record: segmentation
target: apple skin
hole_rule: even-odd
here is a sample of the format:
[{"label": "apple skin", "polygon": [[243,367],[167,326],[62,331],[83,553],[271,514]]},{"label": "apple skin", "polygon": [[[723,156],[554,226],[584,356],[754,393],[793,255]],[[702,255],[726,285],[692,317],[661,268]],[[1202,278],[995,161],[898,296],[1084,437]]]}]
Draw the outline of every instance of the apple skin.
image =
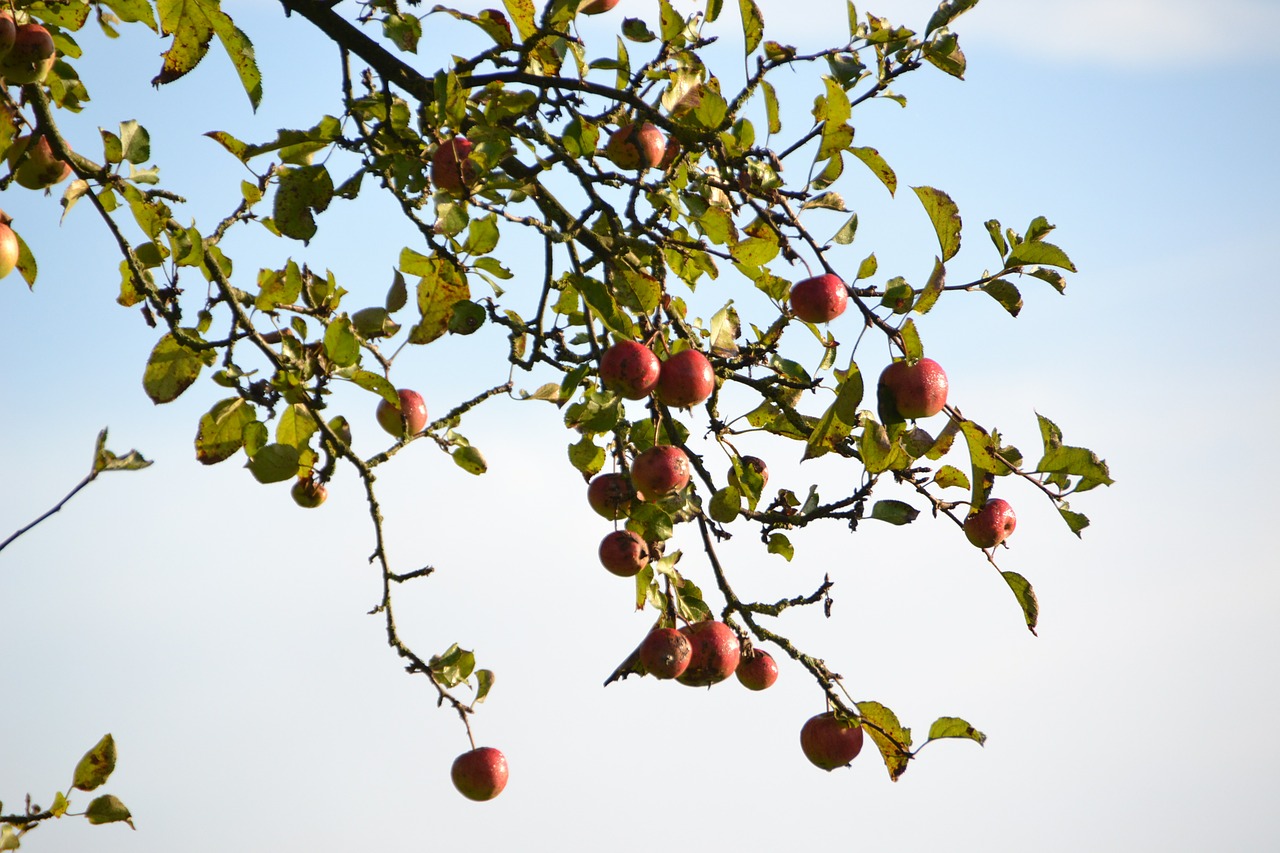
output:
[{"label": "apple skin", "polygon": [[793,286],[790,293],[791,310],[796,317],[804,321],[816,324],[829,322],[842,314],[846,309],[848,302],[848,290],[842,279],[832,274],[825,274],[820,276],[804,279]]},{"label": "apple skin", "polygon": [[475,166],[469,161],[469,155],[474,146],[472,142],[460,135],[441,142],[432,158],[431,167],[431,179],[434,186],[438,189],[455,196],[466,195],[469,186],[476,181]]},{"label": "apple skin", "polygon": [[753,691],[760,691],[771,687],[777,680],[779,672],[776,662],[767,652],[758,649],[753,651],[751,655],[743,655],[735,673],[737,678],[742,685]]},{"label": "apple skin", "polygon": [[610,136],[605,149],[605,156],[621,169],[642,171],[661,164],[667,148],[666,138],[656,126],[646,122],[638,124],[630,123],[624,125]]},{"label": "apple skin", "polygon": [[711,686],[732,676],[740,663],[740,643],[736,634],[727,624],[717,621],[704,621],[690,624],[679,630],[690,640],[692,651],[688,668],[676,679],[682,684],[689,686]]},{"label": "apple skin", "polygon": [[682,675],[688,667],[692,656],[692,644],[687,636],[674,628],[661,627],[655,629],[648,634],[639,649],[639,659],[646,672],[659,679],[673,679]]},{"label": "apple skin", "polygon": [[297,480],[291,490],[292,498],[298,506],[305,508],[316,508],[323,504],[327,498],[327,486],[308,477],[304,477]]},{"label": "apple skin", "polygon": [[669,445],[655,445],[638,455],[632,464],[631,473],[633,483],[639,492],[651,498],[673,493],[681,490],[688,484],[691,475],[689,459],[682,449]]},{"label": "apple skin", "polygon": [[1016,514],[1008,502],[998,497],[986,501],[982,507],[967,517],[964,523],[964,531],[969,541],[977,547],[984,549],[995,547],[1004,541],[1014,532],[1016,525]]},{"label": "apple skin", "polygon": [[474,801],[486,801],[497,797],[503,790],[507,784],[509,773],[506,759],[502,752],[492,747],[481,747],[459,755],[453,763],[451,769],[451,778],[455,788],[467,798]]},{"label": "apple skin", "polygon": [[578,11],[580,14],[593,15],[601,14],[614,8],[621,0],[582,0],[579,4]]},{"label": "apple skin", "polygon": [[637,499],[636,491],[629,477],[619,473],[606,473],[595,477],[588,485],[588,502],[596,513],[609,520],[615,520],[626,517]]},{"label": "apple skin", "polygon": [[807,759],[816,766],[829,772],[839,767],[848,765],[861,751],[864,739],[862,728],[837,718],[834,712],[828,712],[811,717],[802,728],[800,736],[801,747]]},{"label": "apple skin", "polygon": [[661,369],[661,362],[649,348],[635,341],[622,341],[606,349],[600,360],[600,376],[605,387],[616,392],[626,399],[636,400],[646,398],[657,386]]},{"label": "apple skin", "polygon": [[424,400],[418,392],[407,389],[401,389],[397,391],[400,403],[398,408],[383,398],[376,410],[377,421],[384,430],[396,438],[404,438],[421,433],[428,423],[428,414]]},{"label": "apple skin", "polygon": [[662,363],[658,384],[654,392],[659,401],[669,406],[685,408],[700,404],[710,397],[715,387],[715,373],[709,361],[699,350],[688,349],[675,354]]},{"label": "apple skin", "polygon": [[27,189],[36,190],[46,189],[61,182],[71,175],[72,170],[70,165],[55,156],[47,139],[43,135],[34,138],[30,135],[25,135],[15,140],[6,156],[17,183]]},{"label": "apple skin", "polygon": [[0,223],[0,278],[4,278],[16,268],[20,254],[20,248],[17,236],[7,224]]},{"label": "apple skin", "polygon": [[7,9],[0,12],[0,62],[9,53],[15,41],[16,31],[16,26],[12,12]]},{"label": "apple skin", "polygon": [[912,366],[905,361],[895,362],[886,367],[879,378],[878,391],[882,417],[885,421],[931,417],[941,411],[947,403],[948,383],[947,376],[940,365],[931,359],[923,358]]},{"label": "apple skin", "polygon": [[47,29],[36,23],[28,23],[16,26],[12,45],[6,54],[0,59],[0,75],[8,84],[26,84],[43,82],[57,58],[53,40]]},{"label": "apple skin", "polygon": [[633,577],[646,567],[650,560],[649,547],[642,537],[630,530],[618,530],[610,533],[602,541],[599,547],[599,558],[602,564],[610,573],[622,577]]}]

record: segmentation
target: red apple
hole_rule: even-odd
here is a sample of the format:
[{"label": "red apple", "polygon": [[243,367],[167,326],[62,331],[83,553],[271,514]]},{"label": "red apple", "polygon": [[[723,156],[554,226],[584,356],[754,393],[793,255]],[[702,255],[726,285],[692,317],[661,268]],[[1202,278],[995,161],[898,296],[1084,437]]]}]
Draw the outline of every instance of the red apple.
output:
[{"label": "red apple", "polygon": [[685,487],[690,479],[690,462],[684,451],[677,447],[666,445],[655,445],[638,455],[632,464],[631,475],[637,490],[646,496],[653,498],[677,492]]},{"label": "red apple", "polygon": [[17,236],[7,224],[0,223],[0,278],[7,276],[16,268],[20,253],[20,248]]},{"label": "red apple", "polygon": [[396,438],[404,438],[421,433],[428,423],[428,415],[424,400],[418,392],[406,389],[398,389],[399,405],[396,406],[384,399],[379,403],[376,412],[377,421],[382,428]]},{"label": "red apple", "polygon": [[700,404],[710,397],[715,387],[715,373],[709,361],[699,350],[688,349],[671,356],[662,365],[655,395],[659,401],[669,406],[685,408]]},{"label": "red apple", "polygon": [[740,662],[740,643],[736,634],[727,624],[717,621],[704,621],[690,624],[679,630],[689,639],[692,651],[689,665],[678,678],[679,683],[691,686],[709,686],[725,680],[735,672]]},{"label": "red apple", "polygon": [[913,419],[931,417],[943,409],[947,402],[948,382],[945,372],[938,363],[929,358],[923,358],[914,364],[903,361],[894,362],[884,369],[879,379],[879,396],[882,418],[886,420]]},{"label": "red apple", "polygon": [[0,75],[8,84],[19,84],[36,83],[43,81],[55,62],[56,54],[53,39],[47,30],[39,24],[28,23],[16,26],[14,31],[13,42],[7,54],[0,58]]},{"label": "red apple", "polygon": [[649,563],[650,557],[648,546],[644,539],[636,533],[626,530],[618,530],[607,535],[602,541],[599,547],[599,558],[603,566],[612,574],[623,577],[634,577]]},{"label": "red apple", "polygon": [[633,505],[637,499],[636,491],[630,479],[626,475],[618,473],[606,473],[595,477],[588,486],[588,502],[597,513],[607,519],[614,520],[625,517],[629,514]]},{"label": "red apple", "polygon": [[15,41],[16,31],[16,27],[12,12],[7,9],[0,11],[0,61],[9,53]]},{"label": "red apple", "polygon": [[438,189],[455,196],[465,195],[468,187],[474,183],[476,178],[475,167],[468,157],[474,145],[463,136],[455,136],[441,143],[432,158],[431,169],[431,181]]},{"label": "red apple", "polygon": [[577,11],[582,14],[593,15],[604,13],[614,8],[621,0],[581,0]]},{"label": "red apple", "polygon": [[637,400],[646,397],[657,385],[662,364],[649,348],[635,341],[622,341],[606,349],[601,358],[600,375],[605,387],[616,392],[627,399]]},{"label": "red apple", "polygon": [[15,140],[7,155],[8,163],[13,170],[16,182],[27,189],[40,190],[56,185],[71,175],[72,171],[71,166],[55,156],[47,139],[42,135],[34,138],[29,134]]},{"label": "red apple", "polygon": [[735,674],[742,685],[753,691],[760,691],[771,687],[776,681],[778,677],[778,667],[771,655],[764,651],[756,649],[749,655],[743,655]]},{"label": "red apple", "polygon": [[842,279],[832,274],[825,274],[820,276],[804,279],[793,286],[790,293],[791,311],[797,318],[810,323],[827,323],[839,316],[845,311],[848,301],[848,290]]},{"label": "red apple", "polygon": [[507,784],[509,772],[507,762],[503,753],[493,747],[481,747],[459,755],[452,764],[451,777],[455,788],[467,798],[476,801],[491,800],[500,794]]},{"label": "red apple", "polygon": [[327,486],[309,477],[304,477],[297,480],[292,488],[291,495],[296,504],[304,508],[316,508],[323,504],[327,498]]},{"label": "red apple", "polygon": [[863,745],[864,736],[860,725],[836,717],[835,712],[828,712],[811,717],[803,726],[800,737],[802,749],[807,759],[816,766],[828,771],[847,765],[858,755]]},{"label": "red apple", "polygon": [[605,149],[605,156],[621,169],[638,170],[642,171],[660,164],[666,151],[666,138],[656,126],[645,122],[638,125],[631,123],[624,125],[610,136]]},{"label": "red apple", "polygon": [[639,649],[639,658],[646,672],[659,679],[669,679],[676,678],[683,674],[689,665],[692,653],[692,646],[688,637],[677,629],[664,627],[655,629],[648,634]]},{"label": "red apple", "polygon": [[682,151],[682,147],[678,140],[672,138],[668,138],[662,157],[657,166],[662,170],[667,171],[672,167]]},{"label": "red apple", "polygon": [[964,531],[969,541],[977,547],[985,549],[994,547],[1002,542],[1012,534],[1016,526],[1016,516],[1010,504],[1002,499],[994,498],[986,501],[982,507],[969,515],[964,522]]}]

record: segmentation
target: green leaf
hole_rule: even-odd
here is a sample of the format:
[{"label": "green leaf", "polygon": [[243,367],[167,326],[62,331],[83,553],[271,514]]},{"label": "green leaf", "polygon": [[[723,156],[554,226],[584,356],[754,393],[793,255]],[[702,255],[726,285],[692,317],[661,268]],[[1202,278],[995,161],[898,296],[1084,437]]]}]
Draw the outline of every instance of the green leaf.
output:
[{"label": "green leaf", "polygon": [[933,480],[941,488],[958,487],[967,489],[970,488],[970,482],[968,476],[956,467],[949,465],[943,465],[935,474]]},{"label": "green leaf", "polygon": [[642,536],[646,542],[661,542],[670,539],[673,534],[673,521],[669,514],[655,504],[645,502],[637,505],[633,508],[627,521],[626,528]]},{"label": "green leaf", "polygon": [[737,312],[731,300],[710,319],[710,349],[713,355],[729,357],[736,354],[740,351],[735,340],[742,334],[741,322]]},{"label": "green leaf", "polygon": [[935,258],[935,266],[924,288],[921,292],[913,307],[914,310],[922,315],[928,313],[937,301],[942,292],[945,285],[945,267],[940,258]]},{"label": "green leaf", "polygon": [[854,241],[858,225],[858,216],[855,212],[851,217],[836,233],[832,238],[835,243],[842,245],[849,245]]},{"label": "green leaf", "polygon": [[728,486],[718,490],[713,494],[708,507],[708,512],[712,519],[723,524],[729,523],[736,519],[741,509],[742,498],[737,489],[732,486]]},{"label": "green leaf", "polygon": [[266,445],[257,451],[247,464],[251,474],[259,483],[266,484],[289,480],[298,475],[300,454],[298,448],[287,444],[275,443]]},{"label": "green leaf", "polygon": [[453,307],[458,301],[471,299],[465,272],[457,263],[444,256],[430,258],[424,268],[417,290],[417,299],[421,320],[410,332],[409,342],[413,344],[427,344],[442,336],[446,331],[453,312]]},{"label": "green leaf", "polygon": [[907,503],[895,500],[880,500],[874,504],[869,518],[883,521],[898,526],[909,524],[918,517],[919,511]]},{"label": "green leaf", "polygon": [[[190,349],[179,342],[173,333],[166,333],[152,350],[144,372],[143,385],[148,397],[156,404],[168,403],[176,399],[197,379],[202,368],[207,364],[212,364],[216,357],[212,350],[202,352]],[[198,340],[199,336],[194,329],[183,329],[186,334]]]},{"label": "green leaf", "polygon": [[1003,259],[1008,253],[1008,245],[998,220],[992,219],[985,222],[985,226],[990,236],[992,241]]},{"label": "green leaf", "polygon": [[947,26],[956,18],[965,12],[973,8],[978,4],[979,0],[943,0],[931,16],[925,30],[926,37],[937,29]]},{"label": "green leaf", "polygon": [[129,810],[115,795],[104,795],[96,798],[89,804],[85,812],[85,817],[91,825],[98,825],[117,822],[124,822],[134,829]]},{"label": "green leaf", "polygon": [[147,0],[101,0],[102,5],[112,10],[122,21],[130,23],[135,22],[143,23],[153,30],[157,31],[157,24],[152,9],[152,4]]},{"label": "green leaf", "polygon": [[292,404],[285,409],[277,424],[276,431],[276,438],[277,442],[295,447],[302,452],[318,429],[318,425],[313,417],[302,404]]},{"label": "green leaf", "polygon": [[878,263],[874,252],[861,262],[857,275],[857,280],[863,280],[875,274],[878,268]]},{"label": "green leaf", "polygon": [[1085,515],[1071,511],[1065,501],[1059,501],[1057,508],[1061,516],[1068,525],[1072,532],[1079,537],[1083,529],[1090,525],[1089,519]]},{"label": "green leaf", "polygon": [[224,461],[243,447],[243,432],[245,427],[257,418],[252,407],[240,397],[223,400],[215,404],[210,411],[201,417],[195,442],[197,460],[203,464],[210,465]]},{"label": "green leaf", "polygon": [[1034,636],[1038,618],[1038,603],[1032,587],[1024,577],[1012,571],[1002,571],[1001,575],[1012,590],[1022,609],[1027,627]]},{"label": "green leaf", "polygon": [[1023,301],[1017,287],[1006,279],[997,279],[982,286],[982,290],[998,302],[1012,317],[1017,317],[1023,306]]},{"label": "green leaf", "polygon": [[1029,275],[1047,282],[1056,290],[1060,293],[1065,292],[1066,282],[1065,277],[1055,270],[1044,268],[1032,268],[1024,271]]},{"label": "green leaf", "polygon": [[455,643],[441,655],[432,656],[427,664],[434,678],[446,687],[453,688],[469,678],[475,667],[475,657],[473,652],[462,649]]},{"label": "green leaf", "polygon": [[965,720],[955,717],[939,717],[931,726],[929,731],[928,740],[934,740],[946,738],[961,738],[974,740],[981,745],[986,742],[986,735],[975,728]]},{"label": "green leaf", "polygon": [[349,367],[359,362],[360,344],[349,317],[343,313],[329,323],[325,332],[323,344],[326,355],[330,361],[339,367]]},{"label": "green leaf", "polygon": [[868,474],[876,474],[891,470],[900,470],[910,464],[911,460],[900,441],[895,437],[891,439],[889,430],[869,417],[863,416],[864,428],[858,443],[859,451]]},{"label": "green leaf", "polygon": [[491,690],[496,679],[494,674],[491,670],[485,669],[481,669],[474,672],[477,680],[476,697],[472,705],[481,703],[486,699]]},{"label": "green leaf", "polygon": [[76,766],[74,774],[73,787],[83,791],[92,791],[105,783],[115,768],[116,760],[116,749],[112,735],[108,733],[89,751],[81,759]]},{"label": "green leaf", "polygon": [[93,467],[95,472],[100,472],[116,470],[140,470],[150,466],[153,462],[146,460],[137,450],[131,450],[123,456],[118,456],[105,447],[109,429],[104,428],[99,433],[96,440]]},{"label": "green leaf", "polygon": [[282,171],[274,200],[273,221],[282,235],[308,243],[317,230],[313,212],[323,212],[328,206],[334,194],[334,185],[327,169],[322,165],[291,167]]},{"label": "green leaf", "polygon": [[892,195],[896,195],[897,183],[896,175],[876,149],[871,147],[849,147],[849,152],[863,162],[883,183]]},{"label": "green leaf", "polygon": [[784,557],[786,561],[790,562],[794,555],[794,548],[787,536],[781,533],[773,533],[769,535],[767,550],[769,554],[778,554]]},{"label": "green leaf", "polygon": [[768,132],[773,135],[781,132],[782,128],[780,117],[779,103],[776,91],[772,84],[767,81],[762,81],[762,89],[764,94]]},{"label": "green leaf", "polygon": [[481,475],[488,470],[487,462],[479,450],[468,445],[456,448],[452,454],[453,461],[462,469],[474,475]]},{"label": "green leaf", "polygon": [[764,21],[761,11],[753,0],[738,0],[741,13],[745,43],[745,52],[748,56],[758,47],[763,38],[764,32]]},{"label": "green leaf", "polygon": [[478,219],[474,219],[470,222],[467,239],[463,247],[464,251],[471,255],[484,255],[494,251],[499,241],[499,231],[495,213]]},{"label": "green leaf", "polygon": [[1023,242],[1014,246],[1006,261],[1006,270],[1021,266],[1032,265],[1054,266],[1076,272],[1076,268],[1065,252],[1057,246],[1046,242]]},{"label": "green leaf", "polygon": [[962,222],[958,208],[949,195],[938,189],[926,186],[912,187],[928,214],[936,232],[942,251],[942,262],[949,261],[960,249]]},{"label": "green leaf", "polygon": [[903,342],[905,359],[910,363],[918,362],[922,358],[924,353],[922,344],[914,320],[908,319],[900,331]]},{"label": "green leaf", "polygon": [[382,375],[368,371],[356,371],[350,377],[351,381],[359,387],[377,394],[388,402],[398,407],[399,399],[397,390],[393,384]]},{"label": "green leaf", "polygon": [[685,27],[685,21],[682,15],[675,10],[668,0],[659,0],[659,21],[661,38],[665,42],[675,42],[680,40]]},{"label": "green leaf", "polygon": [[1061,431],[1053,421],[1037,413],[1041,433],[1044,445],[1044,455],[1036,467],[1036,471],[1042,473],[1058,473],[1081,477],[1087,484],[1098,485],[1112,485],[1115,481],[1110,477],[1107,463],[1087,448],[1064,445]]},{"label": "green leaf", "polygon": [[211,16],[213,28],[232,63],[255,112],[260,104],[263,92],[261,75],[256,62],[253,44],[246,34],[235,26],[231,18],[223,12],[219,11]]},{"label": "green leaf", "polygon": [[837,417],[838,400],[831,405],[813,428],[807,440],[802,461],[820,457],[835,450],[837,446],[843,444],[851,432],[851,426]]},{"label": "green leaf", "polygon": [[922,45],[922,56],[937,68],[958,79],[963,79],[967,64],[966,58],[958,43],[957,37],[950,32]]},{"label": "green leaf", "polygon": [[864,732],[873,739],[880,751],[892,781],[897,781],[905,771],[910,757],[911,736],[910,729],[904,728],[892,710],[877,702],[864,701],[856,703],[858,712],[864,721]]},{"label": "green leaf", "polygon": [[387,16],[383,21],[383,34],[390,41],[402,52],[416,53],[419,40],[422,36],[422,28],[421,21],[414,15],[407,15],[394,13]]},{"label": "green leaf", "polygon": [[131,120],[120,123],[120,135],[117,142],[120,147],[119,159],[115,162],[126,161],[140,165],[150,159],[150,144],[148,132],[137,121]]},{"label": "green leaf", "polygon": [[[569,459],[572,465],[587,476],[592,477],[603,469],[605,458],[604,450],[593,442],[590,437],[584,435],[577,443],[569,445],[568,450]],[[559,387],[552,385],[558,393]]]},{"label": "green leaf", "polygon": [[218,0],[155,0],[162,35],[173,35],[173,41],[163,55],[163,64],[160,72],[151,82],[154,87],[177,80],[196,67],[206,54],[214,34],[212,17],[223,14],[218,7]]}]

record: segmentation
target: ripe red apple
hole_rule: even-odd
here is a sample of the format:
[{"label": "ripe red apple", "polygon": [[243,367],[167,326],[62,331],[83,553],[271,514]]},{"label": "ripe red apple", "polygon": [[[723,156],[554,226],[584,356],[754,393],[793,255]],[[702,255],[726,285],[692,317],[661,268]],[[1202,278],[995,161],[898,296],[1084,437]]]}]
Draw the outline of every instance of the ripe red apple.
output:
[{"label": "ripe red apple", "polygon": [[327,486],[309,477],[304,477],[297,480],[291,490],[292,497],[296,504],[304,508],[316,508],[323,504],[327,498]]},{"label": "ripe red apple", "polygon": [[682,147],[678,140],[673,138],[669,138],[666,143],[662,158],[657,165],[661,170],[666,171],[670,169],[682,151]]},{"label": "ripe red apple", "polygon": [[19,84],[36,83],[43,81],[55,62],[56,56],[54,43],[50,33],[42,26],[33,22],[16,26],[12,45],[7,54],[0,58],[0,75],[8,84]]},{"label": "ripe red apple", "polygon": [[879,379],[879,396],[882,418],[886,420],[897,420],[891,417],[895,413],[900,419],[913,419],[931,417],[943,409],[947,402],[948,381],[945,373],[939,364],[931,359],[923,358],[914,364],[903,361],[894,362],[884,369]]},{"label": "ripe red apple", "polygon": [[420,433],[428,424],[428,415],[424,400],[418,392],[406,389],[398,389],[399,405],[395,406],[385,399],[380,402],[376,411],[376,417],[379,424],[387,432],[396,438],[405,438]]},{"label": "ripe red apple", "polygon": [[977,547],[985,549],[994,547],[1002,542],[1012,534],[1016,526],[1016,516],[1010,504],[1002,499],[994,498],[986,501],[982,507],[968,516],[964,523],[964,531],[969,541]]},{"label": "ripe red apple", "polygon": [[666,445],[655,445],[638,455],[632,464],[631,474],[633,482],[639,492],[651,498],[673,493],[684,488],[690,480],[690,462],[684,451],[677,447]]},{"label": "ripe red apple", "polygon": [[500,794],[507,784],[509,772],[506,759],[502,752],[492,747],[481,747],[459,755],[452,764],[451,777],[455,788],[467,798],[476,801],[491,800]]},{"label": "ripe red apple", "polygon": [[581,0],[577,11],[582,14],[593,15],[604,13],[614,8],[621,0]]},{"label": "ripe red apple", "polygon": [[587,496],[590,506],[600,515],[610,520],[626,517],[637,499],[636,491],[630,479],[626,475],[618,473],[606,473],[596,477],[589,483]]},{"label": "ripe red apple", "polygon": [[432,158],[431,169],[432,183],[439,189],[452,195],[458,196],[465,195],[468,187],[474,183],[476,178],[475,167],[468,157],[474,145],[463,136],[455,136],[441,143]]},{"label": "ripe red apple", "polygon": [[4,278],[16,268],[20,253],[20,248],[17,236],[8,225],[0,222],[0,278]]},{"label": "ripe red apple", "polygon": [[848,290],[843,280],[830,273],[805,279],[793,286],[790,293],[791,311],[797,318],[810,323],[827,323],[839,316],[845,311],[848,301]]},{"label": "ripe red apple", "polygon": [[689,665],[692,654],[692,646],[688,636],[673,628],[660,627],[655,629],[648,634],[639,649],[639,658],[646,672],[660,679],[673,679],[683,674]]},{"label": "ripe red apple", "polygon": [[810,718],[803,726],[800,737],[802,749],[807,759],[816,766],[828,771],[847,765],[858,755],[862,747],[864,738],[862,728],[856,724],[837,718],[834,712],[827,712]]},{"label": "ripe red apple", "polygon": [[740,643],[736,634],[727,624],[717,621],[704,621],[690,624],[679,630],[689,639],[691,646],[691,658],[688,666],[678,679],[681,684],[692,686],[709,686],[725,680],[735,672],[740,662]]},{"label": "ripe red apple", "polygon": [[715,373],[709,361],[699,350],[689,349],[675,354],[662,363],[655,395],[659,401],[669,406],[685,408],[700,404],[710,397],[715,387]]},{"label": "ripe red apple", "polygon": [[753,691],[760,691],[771,687],[776,681],[778,677],[778,667],[772,656],[762,650],[754,649],[751,655],[743,655],[735,674],[742,685]]},{"label": "ripe red apple", "polygon": [[646,397],[657,385],[662,364],[649,348],[635,341],[622,341],[606,349],[601,358],[600,375],[604,385],[627,399],[637,400]]},{"label": "ripe red apple", "polygon": [[612,574],[623,577],[634,577],[650,562],[649,547],[642,537],[632,531],[619,530],[610,533],[602,541],[599,547],[599,558],[603,566]]},{"label": "ripe red apple", "polygon": [[0,61],[10,51],[14,44],[16,33],[16,25],[11,11],[7,9],[0,11]]},{"label": "ripe red apple", "polygon": [[25,135],[15,140],[7,155],[8,163],[13,170],[16,182],[27,189],[38,190],[45,189],[61,182],[71,175],[72,170],[70,165],[55,156],[47,139],[42,135],[34,138],[30,135]]},{"label": "ripe red apple", "polygon": [[642,171],[660,164],[666,151],[666,138],[657,127],[646,122],[640,124],[630,123],[624,125],[610,136],[605,149],[605,156],[621,169],[638,170]]}]

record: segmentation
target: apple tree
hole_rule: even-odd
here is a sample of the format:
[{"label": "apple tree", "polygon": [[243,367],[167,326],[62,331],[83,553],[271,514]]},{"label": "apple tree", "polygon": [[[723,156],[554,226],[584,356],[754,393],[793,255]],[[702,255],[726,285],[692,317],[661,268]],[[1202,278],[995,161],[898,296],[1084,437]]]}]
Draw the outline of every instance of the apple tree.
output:
[{"label": "apple tree", "polygon": [[[452,770],[455,786],[474,800],[498,795],[508,776],[505,756],[474,741],[478,707],[496,681],[460,638],[449,649],[411,649],[396,627],[395,592],[403,583],[430,583],[431,569],[405,569],[387,554],[376,474],[411,443],[426,442],[454,459],[462,476],[485,474],[486,458],[466,437],[467,413],[479,406],[523,407],[524,417],[561,418],[567,431],[567,457],[601,523],[602,541],[580,541],[581,558],[627,579],[608,606],[651,610],[653,623],[604,683],[642,675],[708,687],[735,675],[752,690],[770,687],[782,670],[811,680],[815,713],[800,734],[805,756],[824,770],[848,764],[869,736],[894,780],[931,740],[986,737],[966,719],[940,715],[921,744],[885,703],[857,698],[822,659],[778,631],[774,616],[806,606],[831,617],[831,580],[772,603],[742,598],[717,547],[732,535],[756,539],[769,560],[792,560],[811,525],[952,525],[958,550],[987,563],[1012,592],[1011,605],[1034,633],[1039,608],[1029,580],[997,565],[1021,499],[1048,499],[1076,535],[1089,523],[1067,499],[1112,481],[1105,463],[1040,415],[1043,449],[1027,457],[949,395],[946,371],[927,352],[916,319],[970,298],[1017,316],[1024,286],[1063,288],[1074,266],[1042,216],[1018,230],[991,219],[967,235],[991,240],[988,269],[954,270],[962,234],[961,212],[943,189],[901,185],[886,155],[855,140],[854,112],[873,101],[907,102],[894,88],[917,70],[963,78],[967,62],[952,25],[978,0],[946,0],[915,29],[849,7],[834,46],[810,54],[770,39],[755,0],[704,0],[688,15],[668,0],[510,0],[476,13],[408,0],[282,0],[286,33],[244,33],[215,0],[15,0],[0,16],[0,144],[9,165],[0,190],[61,188],[47,215],[95,216],[119,246],[117,303],[140,313],[138,333],[155,340],[141,386],[157,405],[189,393],[208,397],[208,411],[191,427],[200,463],[243,462],[246,487],[286,483],[299,506],[320,507],[338,466],[349,466],[363,486],[387,642],[411,674],[426,679],[471,742]],[[115,35],[121,27],[149,28],[165,49],[153,83],[161,87],[193,72],[210,51],[226,52],[255,110],[264,90],[253,46],[310,27],[328,37],[342,81],[329,113],[265,139],[242,140],[213,126],[200,128],[240,170],[238,202],[213,222],[188,215],[183,187],[166,185],[145,128],[123,116],[95,150],[72,150],[66,132],[99,81],[78,75],[85,26]],[[875,254],[849,259],[859,219],[840,192],[846,170],[869,170],[888,192],[914,195],[938,244],[923,283],[880,269]],[[388,197],[418,236],[383,262],[396,269],[386,290],[324,273],[325,210],[378,194]],[[444,405],[400,384],[399,353],[484,329],[510,380]],[[745,436],[768,439],[777,455],[841,466],[843,488],[770,484],[767,462],[739,451]],[[357,388],[387,434],[374,455],[359,455],[335,389]],[[266,267],[224,251],[224,237],[242,229],[264,230],[291,247],[287,263]],[[446,40],[460,28],[484,34],[486,49],[436,69],[416,61],[421,39]],[[37,286],[37,258],[9,221],[0,226],[0,269]],[[50,805],[2,815],[5,850],[38,823],[67,814],[71,788]],[[84,757],[72,787],[87,792],[105,781],[116,758],[110,735]],[[781,74],[798,75],[813,98],[809,117],[795,127],[774,87]],[[580,34],[580,15],[613,15],[617,38],[594,45]],[[129,819],[119,800],[99,796],[85,812],[91,822]],[[746,50],[715,70],[713,45],[730,33]],[[694,531],[697,554],[668,546],[680,525]],[[105,450],[103,470],[146,464]]]}]

